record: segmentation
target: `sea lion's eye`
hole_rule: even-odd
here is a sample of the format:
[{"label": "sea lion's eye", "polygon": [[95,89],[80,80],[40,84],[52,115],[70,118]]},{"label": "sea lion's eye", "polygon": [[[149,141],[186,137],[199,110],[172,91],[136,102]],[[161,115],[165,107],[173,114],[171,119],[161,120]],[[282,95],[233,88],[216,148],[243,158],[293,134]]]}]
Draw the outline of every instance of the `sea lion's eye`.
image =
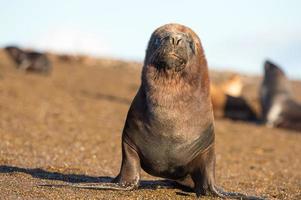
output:
[{"label": "sea lion's eye", "polygon": [[161,42],[161,39],[160,38],[156,38],[154,42],[154,44],[157,48],[160,44]]}]

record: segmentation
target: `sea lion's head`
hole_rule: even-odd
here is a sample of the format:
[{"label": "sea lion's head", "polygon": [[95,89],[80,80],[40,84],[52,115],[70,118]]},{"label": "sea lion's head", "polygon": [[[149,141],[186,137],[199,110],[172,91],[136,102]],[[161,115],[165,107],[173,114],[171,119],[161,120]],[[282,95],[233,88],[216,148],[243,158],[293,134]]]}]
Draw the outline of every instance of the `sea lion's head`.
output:
[{"label": "sea lion's head", "polygon": [[263,112],[263,116],[265,117],[267,110],[269,107],[269,105],[274,98],[275,97],[280,95],[286,98],[287,97],[292,95],[292,91],[291,91],[289,79],[286,76],[284,72],[279,66],[272,62],[268,60],[264,62],[264,75],[263,80],[260,91],[261,100]]},{"label": "sea lion's head", "polygon": [[266,60],[264,64],[264,66],[265,76],[271,78],[283,77],[285,76],[285,74],[281,68],[279,67],[274,63],[268,60]]},{"label": "sea lion's head", "polygon": [[269,87],[274,88],[283,88],[281,89],[282,91],[284,87],[285,89],[289,83],[289,81],[284,72],[278,65],[268,60],[266,60],[264,64],[264,79],[263,83],[266,85],[269,85]]},{"label": "sea lion's head", "polygon": [[10,55],[11,56],[15,59],[19,57],[21,55],[21,51],[18,47],[14,46],[8,46],[6,47],[5,48],[5,49]]},{"label": "sea lion's head", "polygon": [[198,58],[203,57],[203,52],[200,41],[197,35],[189,28],[179,24],[167,24],[156,29],[151,36],[148,45],[146,53],[145,62],[145,66],[154,67],[158,70],[163,71],[167,71],[180,72],[190,65],[199,61]]},{"label": "sea lion's head", "polygon": [[205,98],[210,102],[209,87],[209,77],[207,63],[199,37],[188,27],[178,24],[168,24],[160,27],[153,32],[149,41],[142,71],[142,88],[147,92],[149,99],[157,104],[165,105],[170,104],[170,102],[191,99],[195,98],[196,94]]}]

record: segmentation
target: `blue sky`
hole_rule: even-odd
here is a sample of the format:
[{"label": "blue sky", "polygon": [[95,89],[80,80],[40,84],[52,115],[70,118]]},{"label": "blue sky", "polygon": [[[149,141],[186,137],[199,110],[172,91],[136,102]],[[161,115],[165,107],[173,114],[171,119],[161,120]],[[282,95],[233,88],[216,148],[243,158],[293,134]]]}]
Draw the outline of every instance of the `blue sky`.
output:
[{"label": "blue sky", "polygon": [[262,72],[262,64],[267,57],[281,65],[291,77],[301,79],[301,0],[255,0],[251,1],[239,0],[229,0],[225,1],[217,0],[204,1],[200,0],[170,1],[157,0],[147,1],[130,0],[126,1],[76,0],[54,0],[48,1],[30,0],[22,1],[12,0],[8,1],[0,0],[1,5],[0,12],[0,46],[11,44],[17,44],[26,47],[62,52],[91,54],[98,56],[107,56],[139,61],[143,60],[147,42],[153,30],[161,25],[172,22],[182,23],[192,28],[201,38],[211,68],[233,70],[248,73],[254,73],[258,74]]}]

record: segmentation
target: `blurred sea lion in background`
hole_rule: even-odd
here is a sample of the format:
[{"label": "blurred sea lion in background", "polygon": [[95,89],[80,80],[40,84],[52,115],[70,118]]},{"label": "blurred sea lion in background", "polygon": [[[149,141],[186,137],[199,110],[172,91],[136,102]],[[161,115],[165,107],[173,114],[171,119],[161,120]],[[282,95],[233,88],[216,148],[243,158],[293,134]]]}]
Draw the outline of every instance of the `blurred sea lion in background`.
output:
[{"label": "blurred sea lion in background", "polygon": [[229,79],[218,85],[211,83],[211,97],[213,108],[214,116],[218,118],[221,117],[229,118],[234,120],[253,121],[257,121],[257,116],[254,110],[249,104],[244,97],[241,96],[243,85],[243,83],[239,75],[234,75]]},{"label": "blurred sea lion in background", "polygon": [[229,118],[233,120],[237,120],[248,121],[256,122],[258,119],[257,115],[253,108],[252,107],[244,97],[236,97],[228,95],[226,95],[226,101],[224,107],[224,116],[225,118]]},{"label": "blurred sea lion in background", "polygon": [[4,48],[6,51],[16,64],[18,69],[30,72],[34,72],[46,74],[50,73],[52,69],[51,63],[50,62],[46,55],[43,53],[38,52],[34,51],[23,50],[15,46],[8,46]]},{"label": "blurred sea lion in background", "polygon": [[264,65],[264,78],[260,90],[260,95],[262,114],[262,119],[265,124],[270,127],[279,127],[293,129],[301,131],[301,104],[297,102],[293,99],[293,94],[290,86],[290,82],[281,68],[275,64],[270,61],[266,61]]},{"label": "blurred sea lion in background", "polygon": [[241,79],[240,75],[236,74],[234,74],[227,80],[220,85],[225,94],[229,95],[233,97],[240,97],[242,93],[243,83]]}]

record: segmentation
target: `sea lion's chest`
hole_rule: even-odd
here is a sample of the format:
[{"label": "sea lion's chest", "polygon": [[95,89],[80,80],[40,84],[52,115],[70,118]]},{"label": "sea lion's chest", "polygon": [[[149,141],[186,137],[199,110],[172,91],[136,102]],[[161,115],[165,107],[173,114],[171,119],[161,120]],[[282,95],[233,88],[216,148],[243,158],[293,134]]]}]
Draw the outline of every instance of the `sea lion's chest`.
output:
[{"label": "sea lion's chest", "polygon": [[[160,112],[160,115],[155,115],[149,114],[143,118],[143,121],[139,120],[135,120],[134,124],[129,123],[128,136],[137,149],[140,156],[142,168],[149,173],[158,176],[179,178],[185,176],[186,171],[185,166],[190,162],[202,151],[212,144],[214,140],[213,124],[208,124],[207,128],[197,122],[199,121],[190,118],[184,113],[178,113],[174,111],[174,113],[169,112]],[[190,113],[193,115],[196,113]]]}]

